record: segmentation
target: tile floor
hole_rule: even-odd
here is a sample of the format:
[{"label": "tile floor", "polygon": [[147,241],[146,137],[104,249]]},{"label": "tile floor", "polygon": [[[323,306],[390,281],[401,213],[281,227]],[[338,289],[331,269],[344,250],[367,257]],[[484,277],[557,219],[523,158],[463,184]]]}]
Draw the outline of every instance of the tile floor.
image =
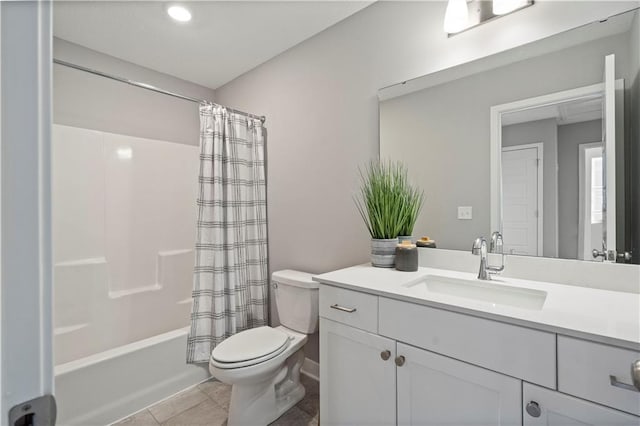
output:
[{"label": "tile floor", "polygon": [[[113,425],[114,426],[195,426],[199,425],[216,426],[227,426],[227,414],[230,397],[230,386],[212,379],[178,394],[146,409]],[[318,382],[302,374],[301,381],[305,388],[306,392],[305,398],[270,425],[272,426],[317,426],[319,411],[319,387]]]}]

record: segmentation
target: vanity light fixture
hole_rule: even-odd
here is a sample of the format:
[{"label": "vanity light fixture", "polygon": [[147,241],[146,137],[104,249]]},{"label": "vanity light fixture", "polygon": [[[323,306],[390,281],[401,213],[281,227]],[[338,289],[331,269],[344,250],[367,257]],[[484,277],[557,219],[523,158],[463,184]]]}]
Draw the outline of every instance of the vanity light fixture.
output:
[{"label": "vanity light fixture", "polygon": [[444,22],[444,31],[450,34],[460,32],[468,27],[469,12],[466,0],[449,0],[446,10]]},{"label": "vanity light fixture", "polygon": [[449,37],[489,21],[514,12],[534,4],[534,0],[448,0],[444,22],[444,29]]},{"label": "vanity light fixture", "polygon": [[192,16],[190,11],[186,8],[182,6],[178,5],[172,5],[167,8],[167,12],[170,17],[179,22],[187,22],[191,20]]}]

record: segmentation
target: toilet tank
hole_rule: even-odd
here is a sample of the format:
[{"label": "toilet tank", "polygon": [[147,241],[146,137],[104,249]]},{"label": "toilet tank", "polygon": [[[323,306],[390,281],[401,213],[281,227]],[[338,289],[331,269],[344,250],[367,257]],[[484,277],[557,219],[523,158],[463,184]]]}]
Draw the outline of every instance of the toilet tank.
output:
[{"label": "toilet tank", "polygon": [[283,270],[272,273],[272,293],[275,297],[276,304],[280,321],[282,325],[288,328],[301,333],[309,334],[316,333],[318,326],[319,311],[318,300],[318,283],[311,280],[313,275],[305,272],[290,270]]}]

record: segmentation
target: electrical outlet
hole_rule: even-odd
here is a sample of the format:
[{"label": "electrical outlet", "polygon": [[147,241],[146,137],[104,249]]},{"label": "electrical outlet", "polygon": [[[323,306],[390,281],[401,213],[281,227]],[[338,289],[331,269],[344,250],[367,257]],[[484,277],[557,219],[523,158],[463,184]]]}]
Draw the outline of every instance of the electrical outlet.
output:
[{"label": "electrical outlet", "polygon": [[457,218],[460,220],[471,220],[472,218],[472,207],[470,206],[459,206],[458,209],[458,213]]}]

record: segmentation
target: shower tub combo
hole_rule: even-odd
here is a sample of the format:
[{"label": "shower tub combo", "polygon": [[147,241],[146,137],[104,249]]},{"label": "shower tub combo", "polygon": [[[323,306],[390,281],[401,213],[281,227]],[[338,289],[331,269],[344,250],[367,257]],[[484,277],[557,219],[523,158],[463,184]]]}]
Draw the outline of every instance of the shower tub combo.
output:
[{"label": "shower tub combo", "polygon": [[198,146],[146,139],[55,124],[53,131],[53,166],[54,321],[55,391],[59,409],[58,424],[107,424],[210,377],[205,366],[186,365],[185,358],[190,308],[195,235]]}]

